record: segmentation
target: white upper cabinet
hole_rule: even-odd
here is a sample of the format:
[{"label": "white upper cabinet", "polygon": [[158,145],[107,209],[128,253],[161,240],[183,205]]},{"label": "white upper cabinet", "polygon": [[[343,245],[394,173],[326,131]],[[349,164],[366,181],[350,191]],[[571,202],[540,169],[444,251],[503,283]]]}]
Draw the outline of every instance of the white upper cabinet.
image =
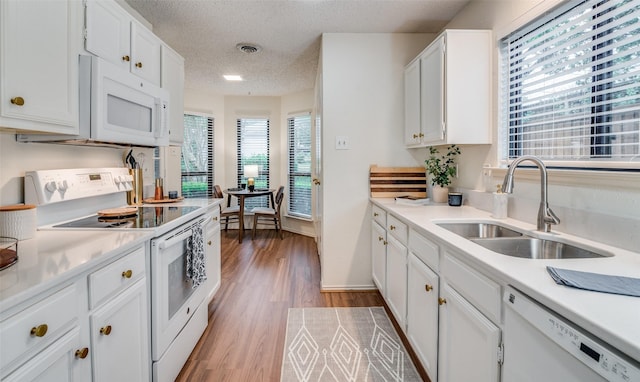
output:
[{"label": "white upper cabinet", "polygon": [[161,87],[166,89],[170,92],[169,127],[169,133],[170,145],[174,145],[181,146],[184,139],[184,59],[178,54],[166,45],[162,45],[161,54]]},{"label": "white upper cabinet", "polygon": [[72,1],[36,1],[2,0],[0,4],[0,115],[0,126],[19,130],[69,134],[78,134],[78,58],[81,38],[80,3]]},{"label": "white upper cabinet", "polygon": [[446,30],[440,35],[415,59],[405,68],[405,144],[410,147],[420,147],[443,144],[491,144],[490,118],[491,114],[491,32],[486,30]]},{"label": "white upper cabinet", "polygon": [[150,31],[137,22],[133,21],[131,29],[131,72],[142,78],[147,80],[158,86],[161,84],[160,80],[161,40]]},{"label": "white upper cabinet", "polygon": [[128,71],[130,67],[131,57],[130,58],[131,44],[131,16],[123,9],[119,5],[112,1],[107,1],[87,0],[86,5],[86,34],[85,49],[90,52]]},{"label": "white upper cabinet", "polygon": [[420,114],[421,105],[420,104],[420,59],[416,58],[405,68],[404,75],[404,98],[405,132],[404,141],[405,145],[413,145],[421,142],[423,135],[421,127]]},{"label": "white upper cabinet", "polygon": [[145,27],[133,18],[130,14],[114,1],[94,0],[87,0],[86,7],[86,31],[85,50],[118,65],[138,76],[160,87],[160,68],[161,40]]}]

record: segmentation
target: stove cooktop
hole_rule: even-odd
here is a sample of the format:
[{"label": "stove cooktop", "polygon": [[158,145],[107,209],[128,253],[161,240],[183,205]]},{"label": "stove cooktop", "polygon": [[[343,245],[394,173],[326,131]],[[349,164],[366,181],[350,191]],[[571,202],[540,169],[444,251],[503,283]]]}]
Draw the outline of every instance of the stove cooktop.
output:
[{"label": "stove cooktop", "polygon": [[95,215],[52,226],[55,228],[103,228],[107,229],[112,228],[155,228],[174,220],[182,217],[200,208],[195,206],[156,206],[152,207],[144,206],[139,208],[136,215],[121,217],[102,217]]}]

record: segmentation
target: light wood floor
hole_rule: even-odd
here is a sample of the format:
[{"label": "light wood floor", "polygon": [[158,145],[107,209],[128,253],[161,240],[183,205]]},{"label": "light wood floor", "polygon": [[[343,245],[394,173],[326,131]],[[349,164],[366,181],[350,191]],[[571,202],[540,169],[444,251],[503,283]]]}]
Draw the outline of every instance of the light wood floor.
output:
[{"label": "light wood floor", "polygon": [[[314,239],[286,232],[282,241],[273,230],[258,231],[254,241],[248,232],[242,244],[238,244],[236,230],[221,233],[222,280],[221,286],[209,306],[209,325],[179,375],[176,381],[231,381],[235,382],[254,381],[279,381],[285,336],[288,307],[339,307],[384,306],[383,299],[377,291],[357,292],[324,293],[320,291],[320,266]],[[418,369],[426,381],[424,370]]]}]

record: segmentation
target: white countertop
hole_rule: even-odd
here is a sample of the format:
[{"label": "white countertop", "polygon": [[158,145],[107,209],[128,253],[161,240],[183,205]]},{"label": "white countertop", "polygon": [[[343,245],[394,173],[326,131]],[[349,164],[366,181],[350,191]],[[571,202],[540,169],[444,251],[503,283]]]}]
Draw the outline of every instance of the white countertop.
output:
[{"label": "white countertop", "polygon": [[[85,271],[100,264],[109,262],[113,257],[128,251],[151,239],[154,235],[155,230],[85,230],[79,229],[59,230],[37,230],[34,239],[18,241],[18,262],[0,273],[0,321],[3,317],[5,312],[21,302],[32,298],[54,286],[64,282]],[[170,204],[211,208],[221,203],[223,199],[194,198]],[[194,212],[188,215],[190,219],[203,212]]]},{"label": "white countertop", "polygon": [[101,263],[107,262],[113,257],[128,251],[140,245],[151,238],[151,233],[142,231],[108,231],[37,231],[34,238],[18,242],[18,261],[10,267],[0,272],[0,300],[2,307],[0,313],[23,301],[30,299],[58,284],[62,283],[87,270]]},{"label": "white countertop", "polygon": [[528,231],[535,231],[536,226],[513,219],[492,219],[490,213],[469,206],[451,207],[445,204],[438,204],[419,206],[396,204],[393,199],[373,198],[372,202],[388,211],[408,224],[419,232],[435,236],[452,247],[458,249],[461,256],[469,264],[504,285],[511,285],[595,335],[640,363],[640,298],[588,291],[562,286],[555,283],[546,270],[546,266],[612,275],[640,278],[640,254],[590,241],[586,239],[561,233],[550,233],[555,237],[561,237],[576,243],[613,253],[613,257],[582,259],[525,259],[502,255],[489,250],[436,225],[436,222],[453,221],[463,219],[469,221],[495,221],[500,224]]}]

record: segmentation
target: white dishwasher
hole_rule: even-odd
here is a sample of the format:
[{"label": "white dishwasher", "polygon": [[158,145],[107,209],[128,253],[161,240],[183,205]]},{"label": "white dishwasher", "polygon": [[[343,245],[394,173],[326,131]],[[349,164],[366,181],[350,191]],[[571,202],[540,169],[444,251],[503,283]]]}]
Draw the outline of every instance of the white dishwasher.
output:
[{"label": "white dishwasher", "polygon": [[570,382],[613,381],[627,382],[640,381],[640,366],[568,320],[558,315],[511,287],[507,287],[504,294],[505,310],[504,345],[504,363],[502,369],[503,376],[502,381],[507,382],[547,381]]}]

